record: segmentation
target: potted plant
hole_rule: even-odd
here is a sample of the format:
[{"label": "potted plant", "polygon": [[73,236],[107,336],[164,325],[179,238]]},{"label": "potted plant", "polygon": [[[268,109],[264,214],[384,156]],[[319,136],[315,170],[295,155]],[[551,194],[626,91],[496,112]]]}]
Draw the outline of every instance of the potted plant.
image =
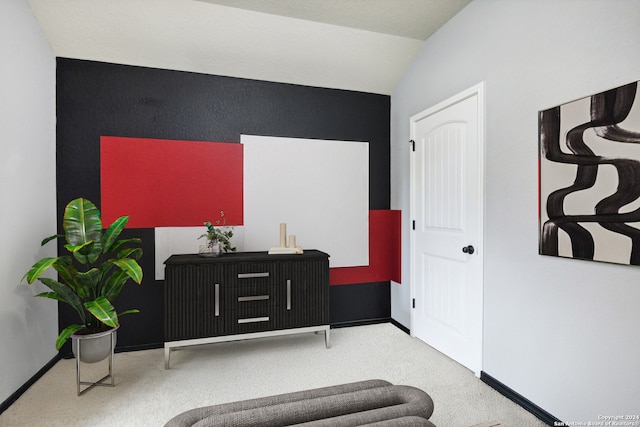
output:
[{"label": "potted plant", "polygon": [[[119,326],[119,316],[139,311],[133,308],[117,314],[112,302],[122,290],[125,283],[131,279],[140,285],[143,275],[142,270],[137,260],[142,256],[142,249],[136,245],[142,242],[137,238],[120,240],[119,236],[129,220],[129,216],[123,216],[115,220],[107,229],[103,230],[100,212],[92,202],[82,197],[68,203],[64,211],[63,226],[64,234],[51,236],[44,239],[41,245],[63,237],[66,243],[63,247],[70,253],[56,258],[44,258],[36,262],[24,276],[29,284],[37,280],[52,290],[35,295],[60,301],[69,305],[78,313],[80,322],[65,327],[56,339],[56,347],[58,351],[70,337],[89,337],[93,334],[106,337],[105,342],[109,350],[103,357],[99,354],[89,354],[90,349],[81,348],[82,361],[95,362],[106,358],[112,350],[115,340],[107,331],[114,333]],[[58,272],[58,281],[41,275],[51,268]],[[96,347],[98,340],[92,339],[86,341],[91,346]],[[72,340],[74,354],[76,354],[76,340]],[[95,349],[97,353],[103,350]]]},{"label": "potted plant", "polygon": [[231,246],[230,240],[233,236],[233,228],[225,225],[226,221],[224,211],[220,211],[220,219],[216,221],[215,225],[208,221],[204,222],[204,224],[208,231],[197,238],[199,239],[205,237],[207,238],[207,244],[200,247],[199,254],[207,256],[216,256],[223,252],[236,251],[236,248]]}]

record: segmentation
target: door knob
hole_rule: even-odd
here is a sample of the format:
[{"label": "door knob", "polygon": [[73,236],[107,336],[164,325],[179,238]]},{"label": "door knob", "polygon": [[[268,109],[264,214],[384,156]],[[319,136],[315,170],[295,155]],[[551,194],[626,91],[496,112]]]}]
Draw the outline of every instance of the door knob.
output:
[{"label": "door knob", "polygon": [[475,251],[474,247],[472,245],[468,245],[468,246],[462,248],[462,252],[465,253],[469,254],[473,254]]}]

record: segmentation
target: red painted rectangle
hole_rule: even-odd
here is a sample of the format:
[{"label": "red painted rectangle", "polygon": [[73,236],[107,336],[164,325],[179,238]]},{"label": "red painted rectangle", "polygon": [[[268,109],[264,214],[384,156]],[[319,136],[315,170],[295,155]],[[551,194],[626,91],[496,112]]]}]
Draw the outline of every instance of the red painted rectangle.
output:
[{"label": "red painted rectangle", "polygon": [[369,215],[369,266],[330,268],[330,285],[337,285],[391,281],[401,283],[401,210],[370,210]]},{"label": "red painted rectangle", "polygon": [[201,226],[206,221],[214,222],[220,218],[220,212],[224,211],[227,225],[243,225],[243,145],[238,143],[187,141],[102,136],[100,140],[101,160],[101,210],[104,223],[109,224],[118,217],[124,215],[130,215],[129,228],[146,228],[180,226]]}]

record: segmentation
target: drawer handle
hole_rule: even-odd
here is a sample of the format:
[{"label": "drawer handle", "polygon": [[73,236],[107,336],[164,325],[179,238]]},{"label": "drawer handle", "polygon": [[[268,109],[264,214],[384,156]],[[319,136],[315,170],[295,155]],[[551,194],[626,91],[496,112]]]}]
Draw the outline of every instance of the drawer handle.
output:
[{"label": "drawer handle", "polygon": [[242,319],[238,319],[238,324],[255,323],[260,322],[264,322],[269,321],[269,317],[267,315],[266,317],[246,318]]},{"label": "drawer handle", "polygon": [[256,301],[263,300],[267,300],[271,297],[268,295],[258,295],[256,296],[250,296],[238,297],[238,302]]},{"label": "drawer handle", "polygon": [[219,290],[220,286],[217,282],[214,287],[214,314],[215,316],[219,316],[219,307],[220,309],[219,300]]},{"label": "drawer handle", "polygon": [[291,281],[289,278],[287,281],[287,310],[291,310]]},{"label": "drawer handle", "polygon": [[240,279],[245,278],[252,278],[269,277],[269,272],[262,272],[258,273],[239,273],[237,277]]}]

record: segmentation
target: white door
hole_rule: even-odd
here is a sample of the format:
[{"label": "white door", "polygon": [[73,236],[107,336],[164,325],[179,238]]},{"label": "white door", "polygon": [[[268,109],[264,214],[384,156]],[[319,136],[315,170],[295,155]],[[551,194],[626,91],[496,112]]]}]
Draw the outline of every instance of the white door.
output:
[{"label": "white door", "polygon": [[414,307],[411,311],[411,334],[418,338],[480,375],[482,364],[483,249],[482,245],[483,209],[483,135],[484,85],[480,84],[411,118],[412,159],[411,166],[411,290]]}]

